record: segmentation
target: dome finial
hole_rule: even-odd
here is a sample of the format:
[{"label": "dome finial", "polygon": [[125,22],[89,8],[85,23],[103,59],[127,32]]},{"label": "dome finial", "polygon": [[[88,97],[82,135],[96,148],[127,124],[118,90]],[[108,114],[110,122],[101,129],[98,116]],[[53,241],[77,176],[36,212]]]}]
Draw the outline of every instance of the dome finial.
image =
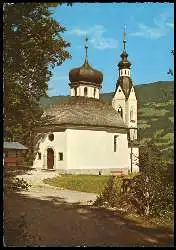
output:
[{"label": "dome finial", "polygon": [[87,44],[88,40],[88,37],[86,35],[85,42],[85,47],[86,53],[85,62],[88,63],[88,48]]},{"label": "dome finial", "polygon": [[127,41],[126,38],[126,25],[124,25],[123,39],[124,49],[125,52],[126,50],[125,45]]}]

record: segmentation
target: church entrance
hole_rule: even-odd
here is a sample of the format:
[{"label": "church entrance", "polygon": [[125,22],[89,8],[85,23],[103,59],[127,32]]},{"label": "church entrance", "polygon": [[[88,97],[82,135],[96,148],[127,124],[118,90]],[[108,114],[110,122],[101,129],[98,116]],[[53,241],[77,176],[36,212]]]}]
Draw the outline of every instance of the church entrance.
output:
[{"label": "church entrance", "polygon": [[49,169],[53,169],[54,163],[54,152],[52,148],[48,148],[47,151],[47,168]]}]

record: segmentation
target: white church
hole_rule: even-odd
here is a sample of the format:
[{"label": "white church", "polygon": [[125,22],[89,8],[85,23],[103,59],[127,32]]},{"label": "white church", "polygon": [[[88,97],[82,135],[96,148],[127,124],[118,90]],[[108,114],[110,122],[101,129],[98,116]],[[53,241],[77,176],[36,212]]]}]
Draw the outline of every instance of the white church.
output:
[{"label": "white church", "polygon": [[123,47],[123,51],[121,55],[121,60],[118,65],[119,69],[119,75],[111,105],[100,98],[100,91],[102,87],[103,75],[100,71],[92,68],[89,63],[87,54],[88,46],[85,46],[86,54],[84,63],[81,67],[72,69],[69,73],[69,78],[70,96],[63,100],[61,100],[54,105],[44,110],[43,117],[47,119],[44,125],[37,130],[38,134],[36,138],[35,149],[36,155],[33,167],[43,170],[56,170],[60,173],[83,174],[103,174],[122,173],[126,174],[139,171],[138,162],[139,149],[134,142],[137,141],[137,101],[131,77],[130,69],[131,65],[127,58],[125,33],[124,32]]}]

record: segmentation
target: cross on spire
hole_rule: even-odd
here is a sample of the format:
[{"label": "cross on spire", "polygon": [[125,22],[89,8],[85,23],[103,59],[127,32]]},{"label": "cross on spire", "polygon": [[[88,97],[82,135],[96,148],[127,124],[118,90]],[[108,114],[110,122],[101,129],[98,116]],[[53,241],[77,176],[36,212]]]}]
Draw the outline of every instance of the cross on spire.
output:
[{"label": "cross on spire", "polygon": [[124,52],[126,50],[125,47],[126,41],[127,43],[126,36],[126,25],[124,25],[123,39],[124,48]]},{"label": "cross on spire", "polygon": [[85,60],[87,63],[88,59],[88,46],[87,45],[88,39],[87,35],[85,39],[85,44],[86,56]]}]

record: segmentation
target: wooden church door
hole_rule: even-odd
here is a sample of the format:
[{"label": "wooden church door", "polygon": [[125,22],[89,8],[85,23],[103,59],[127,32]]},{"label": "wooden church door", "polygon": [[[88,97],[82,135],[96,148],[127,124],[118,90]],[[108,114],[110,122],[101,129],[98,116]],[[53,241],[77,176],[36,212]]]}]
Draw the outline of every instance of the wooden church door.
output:
[{"label": "wooden church door", "polygon": [[54,163],[54,152],[52,148],[48,148],[47,151],[47,168],[49,169],[53,169]]}]

